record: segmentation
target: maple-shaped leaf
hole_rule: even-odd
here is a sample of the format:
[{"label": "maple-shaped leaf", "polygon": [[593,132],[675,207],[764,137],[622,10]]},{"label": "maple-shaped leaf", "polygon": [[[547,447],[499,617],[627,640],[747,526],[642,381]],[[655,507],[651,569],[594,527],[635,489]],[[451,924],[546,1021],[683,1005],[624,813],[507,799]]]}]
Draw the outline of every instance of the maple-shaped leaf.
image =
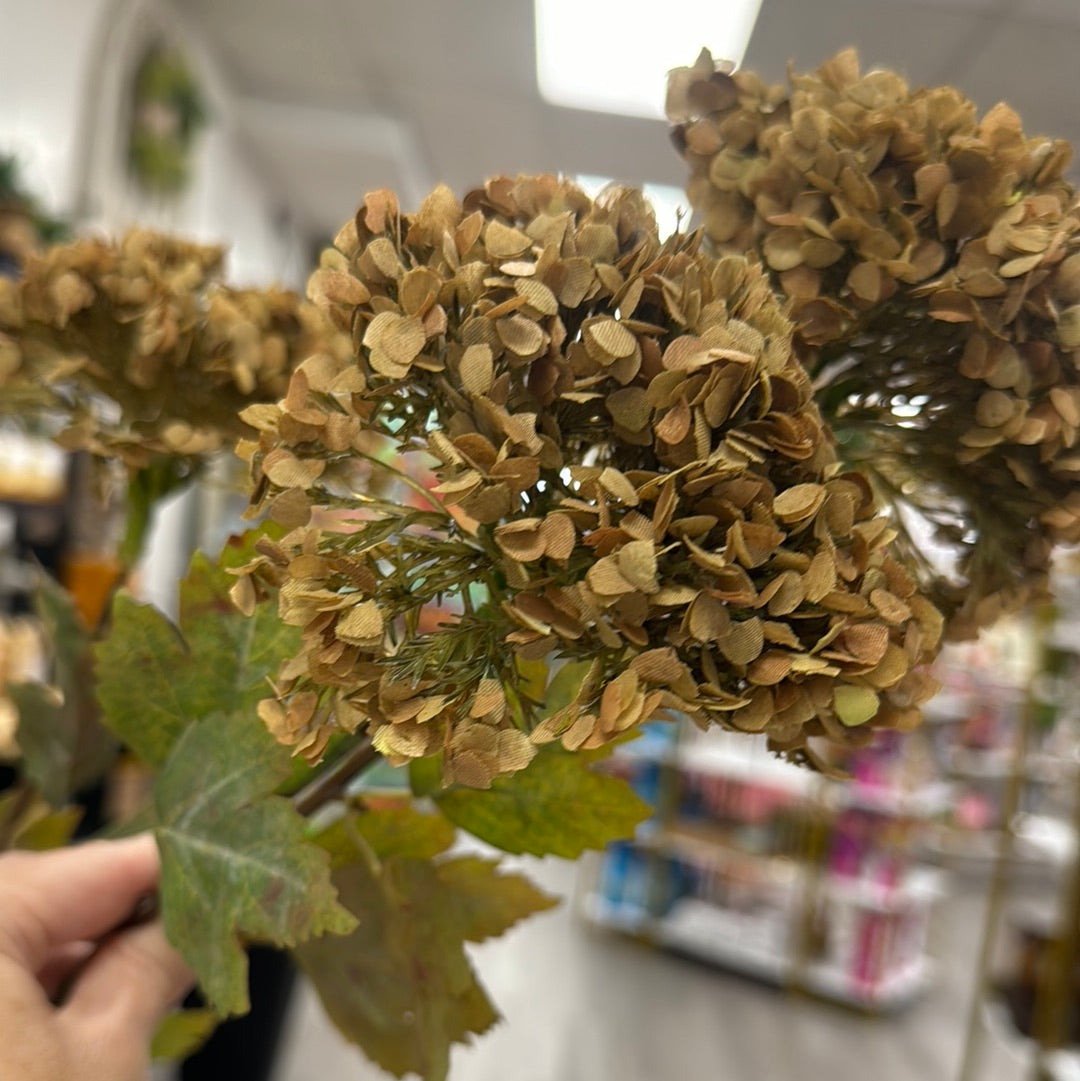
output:
[{"label": "maple-shaped leaf", "polygon": [[576,860],[586,849],[604,849],[610,842],[632,836],[637,825],[653,813],[625,781],[592,768],[598,755],[592,752],[568,752],[557,746],[544,746],[525,770],[496,778],[488,790],[459,787],[427,792],[452,823],[501,850],[514,854],[553,855]]},{"label": "maple-shaped leaf", "polygon": [[427,1081],[442,1081],[447,1076],[451,1046],[487,1029],[499,1018],[469,963],[463,944],[501,934],[519,920],[556,903],[520,875],[500,873],[497,862],[473,856],[438,856],[454,839],[441,817],[404,808],[351,813],[322,837],[335,855],[334,879],[343,902],[358,916],[358,927],[348,938],[311,940],[294,952],[335,1024],[377,1064],[397,1076],[415,1072]]},{"label": "maple-shaped leaf", "polygon": [[150,1053],[152,1059],[178,1061],[185,1059],[201,1048],[213,1033],[221,1018],[212,1010],[197,1008],[177,1011],[162,1019],[151,1041]]},{"label": "maple-shaped leaf", "polygon": [[[227,594],[235,579],[198,552],[180,589],[179,626],[175,626],[158,610],[121,593],[114,602],[110,635],[95,648],[99,672],[98,695],[108,727],[147,764],[160,767],[184,729],[195,720],[219,712],[254,712],[258,701],[267,695],[267,679],[275,674],[282,659],[296,651],[300,631],[281,622],[273,605],[260,605],[249,619],[237,610]],[[244,548],[254,542],[244,539]]]},{"label": "maple-shaped leaf", "polygon": [[69,593],[48,574],[39,573],[34,603],[52,659],[49,685],[34,682],[10,684],[7,690],[19,714],[17,741],[22,753],[22,769],[48,803],[58,807],[66,803],[72,795],[104,774],[115,753],[114,741],[99,723],[92,695],[92,660],[90,652],[90,635]]},{"label": "maple-shaped leaf", "polygon": [[275,741],[252,711],[212,715],[187,727],[173,748],[155,786],[156,835],[162,858],[161,894],[163,918],[168,937],[193,967],[209,1003],[221,1013],[242,1013],[248,1009],[246,942],[256,942],[291,947],[315,935],[349,933],[357,921],[338,903],[326,851],[307,839],[307,823],[288,800],[272,793],[290,773],[289,752]]}]

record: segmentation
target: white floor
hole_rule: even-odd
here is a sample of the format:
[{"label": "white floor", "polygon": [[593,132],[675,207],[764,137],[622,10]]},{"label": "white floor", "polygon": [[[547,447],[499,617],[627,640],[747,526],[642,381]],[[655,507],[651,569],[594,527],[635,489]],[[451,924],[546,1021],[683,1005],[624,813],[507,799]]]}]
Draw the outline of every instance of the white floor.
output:
[{"label": "white floor", "polygon": [[[939,960],[937,983],[920,1001],[895,1018],[869,1018],[836,1007],[777,991],[585,926],[569,904],[523,923],[506,937],[476,949],[473,956],[488,991],[505,1019],[495,1030],[454,1053],[450,1081],[726,1081],[954,1081],[958,1069],[983,906],[978,890],[969,886],[942,903],[935,925],[932,951]],[[296,999],[276,1081],[383,1081],[389,1076],[371,1065],[329,1025],[314,994],[305,985]],[[974,1081],[1021,1081],[1024,1063],[992,1038],[987,1041]],[[576,867],[559,861],[521,861],[521,866],[549,890],[568,897],[574,892]]]}]

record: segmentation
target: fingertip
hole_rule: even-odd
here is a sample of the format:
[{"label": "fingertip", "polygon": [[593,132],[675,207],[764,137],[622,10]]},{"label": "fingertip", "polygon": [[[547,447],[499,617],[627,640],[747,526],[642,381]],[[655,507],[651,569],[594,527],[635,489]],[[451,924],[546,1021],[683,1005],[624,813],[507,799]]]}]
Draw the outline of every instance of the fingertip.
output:
[{"label": "fingertip", "polygon": [[137,1033],[149,1040],[161,1018],[179,1003],[196,982],[194,974],[182,956],[167,940],[159,919],[117,936],[102,947],[77,980],[64,1008],[66,1015],[80,1023],[115,1025],[122,1031]]},{"label": "fingertip", "polygon": [[8,853],[0,858],[0,950],[32,970],[43,964],[54,949],[70,941],[99,939],[129,916],[139,897],[156,889],[160,875],[160,862],[154,837],[149,833],[118,841],[94,841],[41,853]]}]

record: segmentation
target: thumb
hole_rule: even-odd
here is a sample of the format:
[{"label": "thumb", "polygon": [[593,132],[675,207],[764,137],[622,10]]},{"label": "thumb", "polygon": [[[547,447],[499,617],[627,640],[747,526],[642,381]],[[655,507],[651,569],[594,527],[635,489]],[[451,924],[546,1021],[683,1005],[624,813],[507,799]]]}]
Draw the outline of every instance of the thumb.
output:
[{"label": "thumb", "polygon": [[66,1019],[80,1028],[90,1027],[98,1038],[130,1043],[136,1040],[148,1045],[162,1017],[177,1005],[194,983],[194,975],[180,954],[167,942],[160,919],[117,935],[103,945],[80,975],[62,1011]]}]

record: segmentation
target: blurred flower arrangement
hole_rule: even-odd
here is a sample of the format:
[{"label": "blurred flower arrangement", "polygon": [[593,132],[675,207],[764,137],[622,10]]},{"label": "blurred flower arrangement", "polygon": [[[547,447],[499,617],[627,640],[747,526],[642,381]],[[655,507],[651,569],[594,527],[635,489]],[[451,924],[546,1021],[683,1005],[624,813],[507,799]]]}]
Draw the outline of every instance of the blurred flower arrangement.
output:
[{"label": "blurred flower arrangement", "polygon": [[0,275],[7,275],[15,271],[25,257],[41,242],[54,243],[66,238],[67,232],[64,223],[45,212],[34,197],[24,189],[19,173],[18,163],[15,155],[0,155]]},{"label": "blurred flower arrangement", "polygon": [[[154,498],[189,479],[209,454],[238,439],[257,527],[212,561],[199,554],[182,586],[178,625],[121,591],[92,641],[50,592],[56,682],[68,691],[89,657],[100,711],[112,735],[157,772],[152,803],[138,822],[155,828],[163,856],[163,918],[219,1013],[246,1009],[243,945],[257,940],[293,949],[338,1025],[388,1071],[445,1077],[451,1047],[497,1018],[462,949],[552,902],[492,861],[448,853],[457,826],[508,851],[573,857],[629,833],[648,811],[625,785],[592,765],[649,720],[680,717],[766,735],[774,751],[815,765],[815,739],[860,743],[878,729],[909,730],[936,684],[925,672],[945,635],[964,637],[1041,593],[1052,545],[1080,537],[1075,445],[1080,424],[1074,191],[1062,178],[1067,147],[1026,137],[1004,106],[982,118],[952,89],[912,92],[891,72],[860,74],[850,53],[781,89],[717,68],[707,53],[672,77],[668,106],[704,231],[662,238],[640,193],[613,187],[594,200],[557,176],[496,177],[461,199],[441,185],[411,214],[387,190],[369,194],[309,280],[309,299],[222,286],[219,251],[138,232],[117,245],[87,240],[28,259],[22,280],[0,287],[0,402],[60,417],[59,441],[125,465],[129,479],[128,558],[138,551]],[[27,695],[19,729],[30,793],[65,800],[42,748],[76,739],[63,695]],[[912,521],[921,515],[958,554],[955,570],[924,559]],[[407,793],[392,798],[364,786],[374,763],[407,766]],[[0,804],[0,838],[24,836],[30,802]],[[53,739],[34,738],[45,716]]]}]

